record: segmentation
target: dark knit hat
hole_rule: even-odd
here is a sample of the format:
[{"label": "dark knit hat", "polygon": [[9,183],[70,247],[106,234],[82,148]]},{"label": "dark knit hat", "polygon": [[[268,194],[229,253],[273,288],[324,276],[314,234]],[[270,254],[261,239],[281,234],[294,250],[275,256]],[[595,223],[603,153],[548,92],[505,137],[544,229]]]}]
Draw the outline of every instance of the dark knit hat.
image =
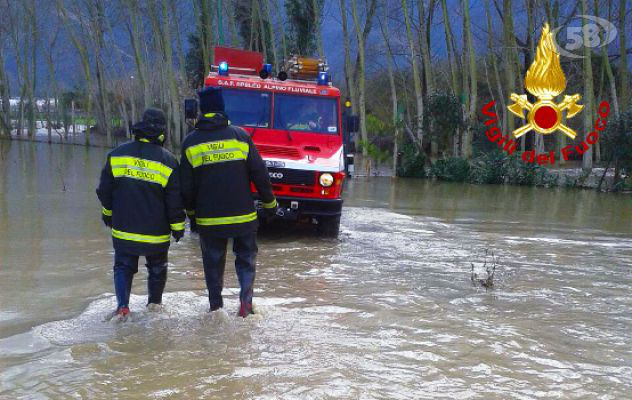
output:
[{"label": "dark knit hat", "polygon": [[224,101],[221,87],[207,87],[198,92],[200,109],[201,114],[211,113],[216,112],[224,112],[225,110]]},{"label": "dark knit hat", "polygon": [[164,131],[166,127],[166,116],[164,112],[160,109],[156,108],[149,108],[144,111],[142,118],[142,121],[157,128],[162,131]]},{"label": "dark knit hat", "polygon": [[157,108],[149,108],[144,111],[141,121],[133,125],[132,131],[137,138],[144,138],[161,143],[164,141],[166,128],[167,126],[165,113],[161,110]]}]

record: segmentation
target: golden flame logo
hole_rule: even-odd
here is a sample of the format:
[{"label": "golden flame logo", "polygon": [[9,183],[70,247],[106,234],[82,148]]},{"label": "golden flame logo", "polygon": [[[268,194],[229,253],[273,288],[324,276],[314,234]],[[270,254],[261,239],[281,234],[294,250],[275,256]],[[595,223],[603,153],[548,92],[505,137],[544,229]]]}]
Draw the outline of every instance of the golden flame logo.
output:
[{"label": "golden flame logo", "polygon": [[549,134],[559,129],[568,136],[574,139],[576,136],[576,132],[562,123],[562,112],[566,110],[566,117],[570,119],[582,110],[584,106],[576,104],[582,97],[578,94],[570,96],[566,95],[560,104],[553,102],[553,98],[561,94],[566,89],[566,79],[561,66],[559,54],[553,51],[555,44],[548,23],[543,26],[541,37],[536,52],[535,59],[529,68],[525,77],[525,86],[528,92],[537,97],[538,101],[532,105],[527,99],[527,95],[519,95],[512,93],[510,97],[514,104],[508,106],[509,111],[524,120],[524,110],[528,111],[527,124],[513,131],[514,137],[517,138],[532,130],[542,134]]},{"label": "golden flame logo", "polygon": [[545,24],[542,30],[542,34],[536,52],[535,60],[529,68],[525,77],[525,87],[530,93],[539,98],[552,98],[563,92],[566,86],[566,80],[561,67],[560,56],[552,50],[554,47],[553,36],[549,30],[548,24]]}]

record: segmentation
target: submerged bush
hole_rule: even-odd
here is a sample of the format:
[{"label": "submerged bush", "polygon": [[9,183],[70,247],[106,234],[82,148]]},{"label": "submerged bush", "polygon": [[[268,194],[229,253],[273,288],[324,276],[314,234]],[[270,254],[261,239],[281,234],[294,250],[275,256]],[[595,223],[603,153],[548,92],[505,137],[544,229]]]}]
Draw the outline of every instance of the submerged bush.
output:
[{"label": "submerged bush", "polygon": [[498,150],[480,153],[470,161],[457,157],[436,161],[431,168],[431,175],[440,180],[456,182],[465,182],[481,184],[506,184],[540,186],[547,186],[556,184],[558,178],[555,174],[551,174],[546,168],[532,163],[526,163],[514,156],[509,156]]},{"label": "submerged bush", "polygon": [[555,184],[558,177],[550,173],[546,168],[534,163],[525,163],[517,157],[508,157],[505,163],[506,167],[506,177],[505,182],[511,184],[517,185],[540,186],[547,186]]},{"label": "submerged bush", "polygon": [[470,165],[466,159],[458,157],[450,157],[450,158],[439,160],[434,163],[431,168],[431,175],[436,177],[436,179],[454,182],[464,182],[469,181]]},{"label": "submerged bush", "polygon": [[507,172],[507,168],[508,156],[503,152],[498,150],[494,150],[486,153],[481,153],[471,161],[470,174],[470,180],[473,183],[488,184],[501,184],[505,183]]},{"label": "submerged bush", "polygon": [[606,129],[603,133],[602,146],[602,157],[608,161],[607,166],[614,166],[615,171],[613,190],[627,190],[631,186],[626,183],[632,169],[632,108],[626,112],[622,113],[620,117],[607,125]]},{"label": "submerged bush", "polygon": [[424,153],[420,151],[418,152],[413,144],[408,143],[403,145],[399,164],[397,168],[397,176],[402,177],[424,178],[427,176],[425,168],[426,158]]}]

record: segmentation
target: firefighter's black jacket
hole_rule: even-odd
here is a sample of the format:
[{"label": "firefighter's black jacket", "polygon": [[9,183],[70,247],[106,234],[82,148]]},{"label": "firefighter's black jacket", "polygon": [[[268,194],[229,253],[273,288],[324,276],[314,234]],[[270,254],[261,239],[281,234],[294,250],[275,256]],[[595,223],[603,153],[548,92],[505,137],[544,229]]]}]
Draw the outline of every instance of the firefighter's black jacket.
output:
[{"label": "firefighter's black jacket", "polygon": [[112,215],[112,229],[113,243],[116,250],[138,255],[147,255],[167,251],[169,247],[171,231],[184,230],[185,217],[180,190],[178,164],[175,156],[160,146],[142,139],[123,144],[110,152],[102,172],[97,194],[102,204],[104,215]]},{"label": "firefighter's black jacket", "polygon": [[266,166],[250,137],[243,129],[232,126],[226,116],[221,113],[206,114],[197,121],[196,128],[185,140],[182,147],[182,156],[180,166],[182,193],[186,211],[190,218],[195,218],[200,233],[219,237],[231,237],[240,236],[256,231],[258,224],[251,188],[252,181],[265,208],[273,208],[278,205],[273,194]]}]

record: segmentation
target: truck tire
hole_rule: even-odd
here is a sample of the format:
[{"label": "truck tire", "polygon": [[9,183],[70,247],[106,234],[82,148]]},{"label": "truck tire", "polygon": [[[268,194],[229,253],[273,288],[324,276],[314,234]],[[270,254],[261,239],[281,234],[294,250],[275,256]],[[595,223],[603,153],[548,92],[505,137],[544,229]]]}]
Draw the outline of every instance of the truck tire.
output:
[{"label": "truck tire", "polygon": [[340,216],[335,216],[331,217],[319,217],[317,220],[318,223],[317,228],[318,232],[321,237],[333,238],[337,238],[339,234],[340,228]]}]

